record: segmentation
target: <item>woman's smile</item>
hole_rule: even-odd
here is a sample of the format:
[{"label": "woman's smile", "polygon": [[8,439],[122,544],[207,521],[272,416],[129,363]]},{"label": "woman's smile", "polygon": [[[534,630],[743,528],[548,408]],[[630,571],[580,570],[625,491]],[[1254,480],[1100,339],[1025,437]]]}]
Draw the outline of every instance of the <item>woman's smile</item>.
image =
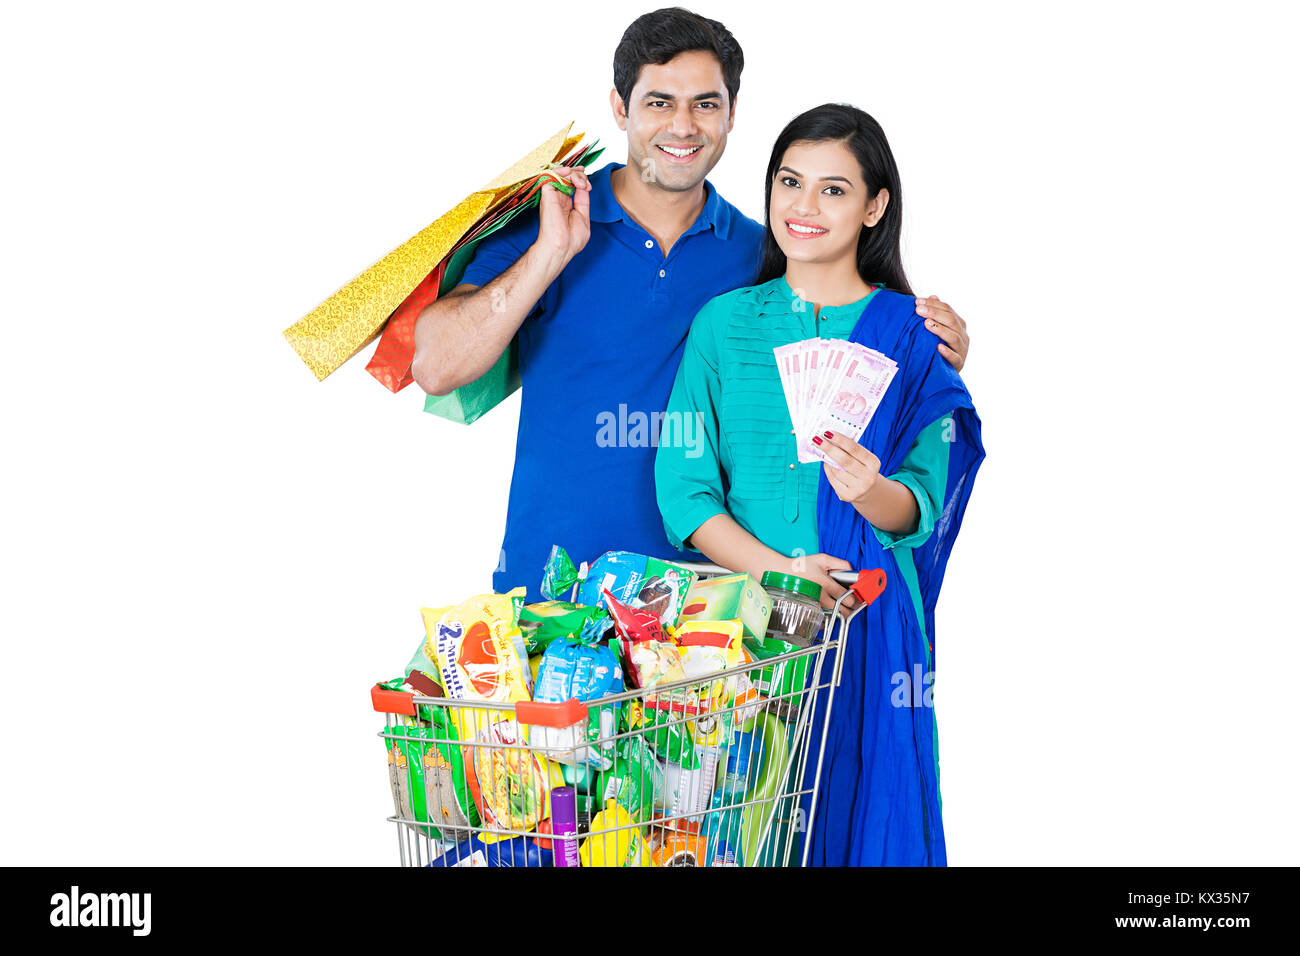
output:
[{"label": "woman's smile", "polygon": [[786,219],[785,224],[789,235],[794,238],[801,239],[814,239],[826,234],[830,230],[826,228],[807,221],[796,219]]}]

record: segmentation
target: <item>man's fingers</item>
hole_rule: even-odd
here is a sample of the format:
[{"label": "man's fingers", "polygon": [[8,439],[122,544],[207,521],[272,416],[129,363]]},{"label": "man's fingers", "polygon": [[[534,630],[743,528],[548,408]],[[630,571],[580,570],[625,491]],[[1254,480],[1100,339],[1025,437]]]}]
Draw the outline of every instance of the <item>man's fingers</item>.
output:
[{"label": "man's fingers", "polygon": [[960,372],[965,362],[960,355],[945,345],[941,344],[936,347],[941,356],[951,364],[956,371]]}]

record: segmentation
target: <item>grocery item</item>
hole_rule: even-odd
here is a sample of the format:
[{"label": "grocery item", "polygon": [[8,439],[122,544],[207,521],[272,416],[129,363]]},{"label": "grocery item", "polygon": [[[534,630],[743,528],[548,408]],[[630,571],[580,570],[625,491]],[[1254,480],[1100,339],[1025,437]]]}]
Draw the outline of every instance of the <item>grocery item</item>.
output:
[{"label": "grocery item", "polygon": [[560,867],[576,867],[580,865],[578,852],[576,791],[570,786],[560,786],[552,789],[551,794],[552,815],[550,828],[554,838],[554,864]]},{"label": "grocery item", "polygon": [[[552,642],[541,658],[533,700],[543,702],[592,701],[624,691],[622,672],[616,654],[603,644],[588,645],[576,640],[562,638]],[[564,764],[589,765],[603,769],[609,766],[611,754],[602,752],[601,746],[588,745],[613,734],[616,718],[615,707],[589,707],[586,721],[570,727],[554,728],[534,724],[529,730],[529,738],[533,747],[546,750],[549,758]],[[612,750],[612,742],[603,747]]]},{"label": "grocery item", "polygon": [[[692,621],[681,625],[676,635],[683,670],[688,679],[717,675],[740,664],[743,659],[743,626],[738,620],[726,621]],[[729,739],[735,719],[734,705],[736,697],[738,674],[730,674],[673,692],[673,699],[685,703],[684,712],[696,715],[689,727],[697,744],[712,746]],[[660,696],[655,702],[662,707],[664,698]]]},{"label": "grocery item", "polygon": [[688,593],[681,617],[683,622],[700,621],[740,620],[747,636],[755,637],[764,635],[769,625],[772,603],[767,591],[752,577],[744,572],[696,580]]},{"label": "grocery item", "polygon": [[[469,721],[482,727],[471,739],[462,734],[467,785],[485,827],[526,832],[534,829],[541,820],[549,816],[549,792],[552,787],[563,785],[563,776],[558,766],[530,750],[517,722],[502,712],[478,712],[479,716]],[[495,842],[494,838],[484,834],[484,842]]]},{"label": "grocery item", "polygon": [[446,849],[441,855],[430,862],[427,866],[435,868],[468,867],[531,867],[559,865],[554,858],[553,851],[542,847],[535,840],[524,837],[517,837],[489,843],[486,838],[475,834]]},{"label": "grocery item", "polygon": [[743,808],[741,816],[739,864],[746,866],[771,864],[777,855],[777,841],[771,835],[764,842],[764,837],[771,826],[777,807],[776,795],[787,772],[787,760],[790,753],[786,724],[771,714],[763,714],[756,721],[756,732],[761,735],[761,766],[757,772],[750,771],[752,782],[746,792],[746,799],[753,802]]},{"label": "grocery item", "polygon": [[652,865],[656,867],[700,867],[708,865],[707,846],[705,838],[697,832],[681,831],[675,829],[661,828],[652,848]]},{"label": "grocery item", "polygon": [[588,567],[577,568],[562,547],[557,545],[552,548],[543,572],[542,595],[550,599],[561,599],[576,585],[578,603],[590,606],[600,606],[603,591],[610,591],[625,607],[651,610],[665,627],[675,627],[679,622],[687,594],[695,580],[695,573],[685,568],[642,555],[619,551],[605,552]]},{"label": "grocery item", "polygon": [[477,596],[455,606],[422,609],[426,630],[425,653],[429,660],[437,662],[440,682],[448,697],[507,703],[529,699],[531,681],[518,620],[526,589],[521,586],[504,595],[490,594]]},{"label": "grocery item", "polygon": [[608,614],[603,607],[591,607],[558,600],[552,600],[524,606],[519,615],[519,626],[524,635],[527,650],[529,655],[541,653],[558,637],[573,637],[586,643],[592,643],[600,638],[608,627]]},{"label": "grocery item", "polygon": [[815,582],[793,575],[768,570],[762,577],[763,587],[771,597],[772,605],[771,615],[765,632],[748,634],[749,637],[773,637],[801,647],[809,647],[817,640],[825,621],[825,613],[820,604],[821,586]]},{"label": "grocery item", "polygon": [[599,604],[603,593],[607,591],[628,608],[650,610],[665,627],[674,627],[679,623],[687,595],[695,580],[695,572],[647,556],[611,550],[595,560],[578,587],[578,600],[585,604]]},{"label": "grocery item", "polygon": [[[798,712],[803,700],[803,694],[808,688],[810,673],[808,656],[802,656],[751,671],[752,679],[760,694],[768,699],[764,709],[785,720],[792,719]],[[776,638],[765,637],[761,638],[744,638],[744,645],[757,661],[766,660],[800,650],[796,645]]]},{"label": "grocery item", "polygon": [[591,826],[587,839],[580,845],[579,856],[583,867],[632,867],[649,866],[651,862],[645,835],[641,827],[634,822],[629,812],[614,800],[609,800],[591,822]]},{"label": "grocery item", "polygon": [[656,761],[653,754],[640,736],[621,739],[611,767],[600,774],[595,795],[606,801],[614,800],[631,814],[632,818],[640,822],[648,821],[651,817],[656,793],[664,788],[663,770]]},{"label": "grocery item", "polygon": [[613,620],[620,644],[628,681],[635,687],[640,688],[687,679],[682,667],[678,648],[663,631],[662,623],[652,610],[644,609],[632,609],[617,599],[608,591],[603,591],[603,598]]}]

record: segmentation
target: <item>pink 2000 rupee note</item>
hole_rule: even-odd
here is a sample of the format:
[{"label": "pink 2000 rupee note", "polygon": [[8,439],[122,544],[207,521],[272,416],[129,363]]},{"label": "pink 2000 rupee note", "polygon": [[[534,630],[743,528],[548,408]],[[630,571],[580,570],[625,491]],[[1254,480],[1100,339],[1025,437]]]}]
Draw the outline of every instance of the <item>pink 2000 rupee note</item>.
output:
[{"label": "pink 2000 rupee note", "polygon": [[897,371],[897,365],[889,358],[873,350],[857,347],[854,351],[848,368],[835,391],[834,396],[799,436],[799,458],[801,462],[819,460],[825,461],[831,467],[839,469],[839,465],[827,457],[822,449],[811,441],[814,435],[821,436],[827,431],[837,432],[856,442],[860,439]]}]

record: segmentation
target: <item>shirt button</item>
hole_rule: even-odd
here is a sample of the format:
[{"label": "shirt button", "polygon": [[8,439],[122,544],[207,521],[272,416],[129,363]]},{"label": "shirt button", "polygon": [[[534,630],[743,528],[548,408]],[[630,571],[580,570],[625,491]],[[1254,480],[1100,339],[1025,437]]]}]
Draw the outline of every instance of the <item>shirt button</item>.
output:
[{"label": "shirt button", "polygon": [[663,279],[666,275],[666,271],[662,269],[659,272],[659,277]]},{"label": "shirt button", "polygon": [[653,240],[645,240],[645,248],[649,249],[653,248]]},{"label": "shirt button", "polygon": [[794,462],[789,464],[789,469],[794,470],[796,466]]}]

